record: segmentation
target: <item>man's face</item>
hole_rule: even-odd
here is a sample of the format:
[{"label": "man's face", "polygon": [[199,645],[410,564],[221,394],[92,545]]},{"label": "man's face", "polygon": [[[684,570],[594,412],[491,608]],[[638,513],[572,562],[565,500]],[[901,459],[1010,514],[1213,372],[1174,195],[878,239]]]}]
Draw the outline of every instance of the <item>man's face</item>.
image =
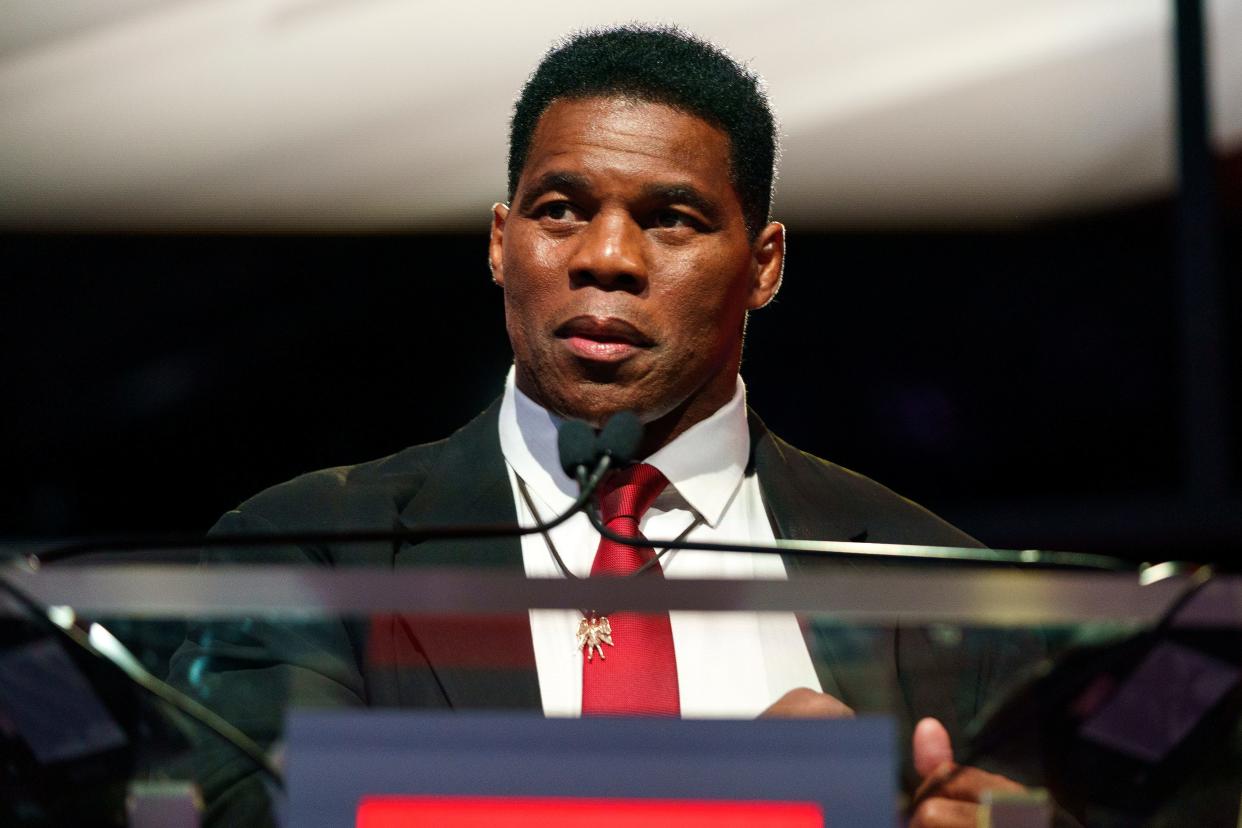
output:
[{"label": "man's face", "polygon": [[606,97],[554,101],[537,125],[512,205],[494,209],[490,256],[495,281],[504,288],[507,328],[515,355],[517,387],[552,411],[599,425],[618,410],[634,410],[645,423],[668,417],[682,423],[675,433],[711,414],[732,396],[747,310],[765,305],[778,288],[783,252],[783,227],[771,223],[752,241],[747,234],[740,202],[730,179],[730,144],[726,134],[703,120],[666,106]]}]

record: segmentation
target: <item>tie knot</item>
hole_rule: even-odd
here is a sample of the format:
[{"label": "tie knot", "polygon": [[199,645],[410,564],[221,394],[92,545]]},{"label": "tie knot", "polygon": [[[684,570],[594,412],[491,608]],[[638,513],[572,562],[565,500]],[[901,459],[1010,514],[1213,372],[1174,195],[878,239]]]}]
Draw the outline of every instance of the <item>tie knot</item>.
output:
[{"label": "tie knot", "polygon": [[601,517],[605,525],[620,517],[628,517],[637,522],[667,485],[668,481],[660,471],[653,466],[643,463],[633,465],[610,473],[602,482],[600,488]]}]

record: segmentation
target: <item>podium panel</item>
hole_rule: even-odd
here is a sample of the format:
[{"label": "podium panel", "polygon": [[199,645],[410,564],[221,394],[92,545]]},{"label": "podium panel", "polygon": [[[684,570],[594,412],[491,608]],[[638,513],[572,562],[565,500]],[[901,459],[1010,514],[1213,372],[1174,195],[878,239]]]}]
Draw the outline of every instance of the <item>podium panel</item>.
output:
[{"label": "podium panel", "polygon": [[[527,714],[439,714],[404,711],[294,710],[286,724],[287,826],[382,828],[419,825],[468,826],[487,824],[645,828],[747,825],[771,828],[809,828],[821,826],[892,827],[896,800],[895,727],[889,717],[867,716],[845,720],[777,720],[731,721],[636,718],[547,719]],[[501,822],[486,821],[504,813]]]}]

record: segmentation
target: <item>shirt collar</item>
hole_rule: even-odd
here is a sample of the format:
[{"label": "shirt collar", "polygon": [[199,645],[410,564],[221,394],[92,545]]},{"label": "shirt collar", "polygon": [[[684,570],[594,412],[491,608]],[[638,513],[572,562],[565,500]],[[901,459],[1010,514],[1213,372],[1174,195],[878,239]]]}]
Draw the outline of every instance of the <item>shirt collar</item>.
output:
[{"label": "shirt collar", "polygon": [[[750,437],[747,425],[744,384],[739,375],[733,397],[712,415],[694,425],[645,460],[663,473],[677,495],[711,527],[718,524],[740,485],[749,455]],[[513,470],[539,498],[556,510],[567,508],[576,496],[578,486],[560,468],[557,446],[557,429],[563,420],[531,399],[516,387],[514,369],[507,376],[499,421],[499,433],[502,452]]]}]

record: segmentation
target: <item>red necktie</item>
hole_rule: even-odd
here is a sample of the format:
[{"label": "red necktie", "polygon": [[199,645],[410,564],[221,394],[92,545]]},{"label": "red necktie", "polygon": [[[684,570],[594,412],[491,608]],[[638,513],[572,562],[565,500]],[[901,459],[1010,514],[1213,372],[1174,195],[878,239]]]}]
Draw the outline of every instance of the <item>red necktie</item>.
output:
[{"label": "red necktie", "polygon": [[[629,715],[680,716],[679,690],[671,625],[668,613],[652,614],[616,612],[608,614],[614,646],[605,646],[606,658],[583,659],[583,683],[582,714],[587,715]],[[640,519],[668,483],[660,471],[647,464],[639,464],[611,473],[600,489],[601,516],[605,525],[619,536],[644,539],[639,529]],[[590,575],[623,577],[630,575],[655,556],[653,548],[628,546],[601,537]],[[644,575],[663,576],[657,562]]]}]

